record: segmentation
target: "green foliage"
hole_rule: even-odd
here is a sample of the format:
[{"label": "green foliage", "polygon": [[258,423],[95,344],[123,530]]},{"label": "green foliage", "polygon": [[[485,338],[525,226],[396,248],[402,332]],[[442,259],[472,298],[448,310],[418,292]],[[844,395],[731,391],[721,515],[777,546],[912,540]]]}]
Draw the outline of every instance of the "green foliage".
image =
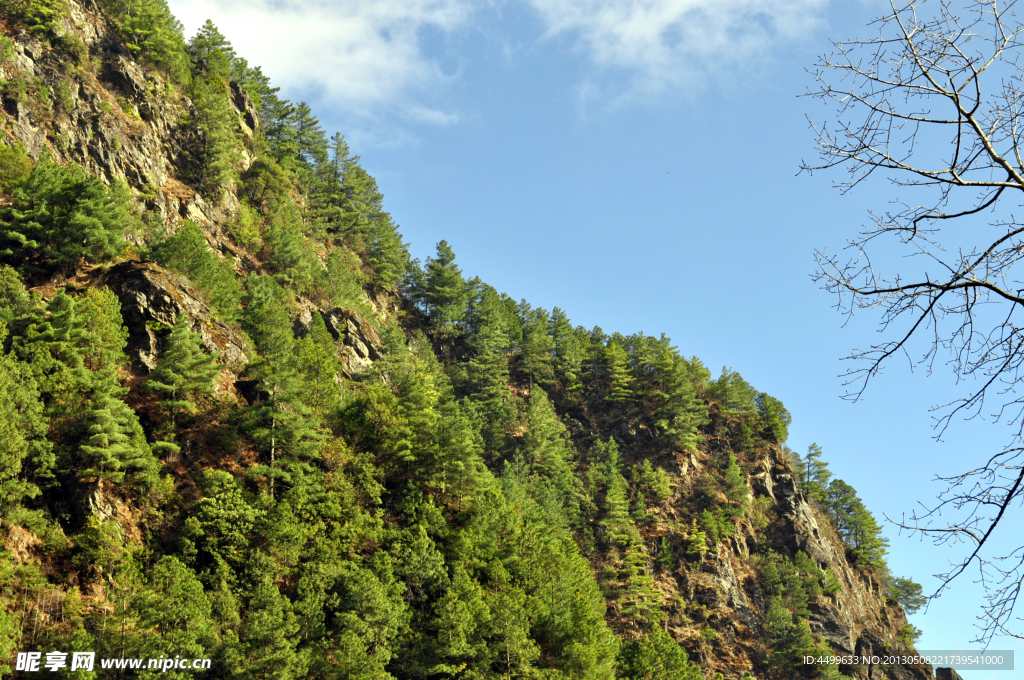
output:
[{"label": "green foliage", "polygon": [[908,614],[914,614],[928,603],[928,598],[923,595],[923,589],[921,585],[908,578],[887,576],[884,581],[889,601],[898,604]]},{"label": "green foliage", "polygon": [[333,339],[327,329],[322,316],[314,312],[307,335],[297,342],[298,370],[305,388],[303,402],[316,414],[322,418],[340,405],[340,392],[337,382],[342,372],[342,368],[338,360]]},{"label": "green foliage", "polygon": [[24,20],[31,32],[43,35],[59,30],[59,21],[67,11],[66,3],[62,0],[4,0],[2,7],[4,12]]},{"label": "green foliage", "polygon": [[624,641],[620,648],[617,661],[618,668],[617,677],[623,680],[699,680],[703,677],[699,667],[690,661],[686,652],[673,638],[658,627],[654,627],[638,639]]},{"label": "green foliage", "polygon": [[197,132],[197,139],[191,150],[192,170],[192,179],[214,198],[219,199],[227,185],[234,179],[235,173],[233,166],[238,160],[236,131],[237,119],[230,101],[227,84],[215,74],[211,74],[208,80],[196,76],[190,87],[190,94],[194,106],[192,118],[186,122]]},{"label": "green foliage", "polygon": [[768,664],[790,674],[797,672],[803,664],[802,657],[817,651],[811,632],[806,621],[790,612],[784,605],[780,595],[770,598],[763,623],[766,639],[772,650],[768,660]]},{"label": "green foliage", "polygon": [[[188,112],[183,168],[209,197],[239,179],[240,210],[225,229],[245,253],[245,285],[192,221],[164,240],[159,215],[149,215],[152,258],[194,282],[223,321],[239,323],[256,348],[238,385],[246,400],[208,399],[219,368],[202,347],[197,318],[148,326],[163,347],[156,367],[145,380],[130,371],[118,298],[106,289],[55,293],[47,303],[27,291],[14,267],[0,266],[0,437],[0,519],[5,527],[21,526],[41,539],[26,561],[48,560],[48,571],[16,568],[0,555],[0,613],[37,602],[65,602],[38,637],[56,649],[97,650],[108,657],[182,655],[213,658],[212,677],[436,680],[442,677],[697,680],[702,673],[668,631],[690,629],[705,652],[721,652],[728,642],[700,606],[679,611],[664,600],[662,579],[697,578],[748,516],[757,533],[774,521],[770,497],[751,500],[745,465],[769,444],[785,442],[790,417],[783,405],[726,368],[716,381],[699,359],[682,357],[669,338],[573,327],[564,311],[534,308],[461,273],[445,240],[424,264],[412,263],[377,185],[339,133],[329,138],[308,104],[284,101],[260,69],[247,65],[210,21],[186,45],[163,0],[101,0],[129,52],[164,73],[145,72],[152,88],[166,83]],[[21,149],[0,147],[2,259],[37,279],[121,254],[124,230],[142,234],[128,191],[43,159],[34,166]],[[800,651],[820,651],[805,622],[810,597],[833,595],[841,584],[802,552],[790,560],[771,553],[758,559],[771,664],[775,675],[811,674],[792,665]],[[840,529],[862,560],[872,560],[874,530],[842,487],[831,481],[812,449],[801,482],[822,508],[855,518]],[[319,312],[303,325],[310,304],[356,311],[381,333],[384,355],[358,373]],[[253,162],[236,178],[240,125],[233,103],[239,86],[251,95],[263,122],[244,140]],[[10,99],[51,97],[54,110],[67,114],[75,102],[64,82],[45,92],[36,79],[13,79],[5,85]],[[0,614],[0,657],[22,639],[22,618]],[[686,460],[697,451],[705,468],[696,494],[687,496]],[[190,450],[160,480],[155,452],[183,449],[186,435]],[[910,611],[921,592],[896,579],[887,592]],[[83,498],[117,507],[117,520],[78,511]],[[394,287],[421,309],[394,313]],[[72,583],[106,598],[87,608]],[[68,40],[53,45],[79,60],[79,46]],[[157,188],[149,186],[139,198],[152,206]],[[122,97],[117,103],[130,116],[137,102]]]},{"label": "green foliage", "polygon": [[305,293],[311,290],[315,281],[324,276],[323,267],[312,248],[312,244],[307,241],[302,230],[302,223],[296,206],[282,202],[273,213],[266,228],[265,241],[270,250],[269,263],[280,283]]},{"label": "green foliage", "polygon": [[821,594],[823,582],[827,580],[826,574],[804,552],[799,552],[793,561],[771,551],[765,556],[758,559],[758,564],[762,586],[769,597],[777,597],[786,608],[799,616],[808,616],[807,601],[809,596]]},{"label": "green foliage", "polygon": [[49,447],[45,437],[48,423],[44,415],[35,381],[25,367],[12,356],[0,354],[0,394],[5,395],[0,401],[0,517],[6,518],[26,500],[38,496],[40,488],[29,480],[34,476],[24,474],[23,469],[34,450],[45,452]]},{"label": "green foliage", "polygon": [[705,556],[708,551],[708,538],[706,532],[699,527],[696,519],[694,519],[690,528],[686,554],[692,559],[696,559],[703,563]]},{"label": "green foliage", "polygon": [[739,412],[755,411],[755,400],[758,394],[738,373],[724,366],[721,375],[716,381],[709,384],[708,392],[712,399],[716,400],[726,409]]},{"label": "green foliage", "polygon": [[0,260],[27,272],[48,273],[57,270],[68,271],[81,261],[99,262],[111,259],[124,248],[123,233],[139,225],[138,217],[133,212],[130,195],[123,185],[116,183],[108,189],[98,178],[89,175],[78,165],[59,166],[45,153],[26,178],[15,186],[12,193],[12,204],[0,209]]},{"label": "green foliage", "polygon": [[128,50],[137,58],[159,69],[169,78],[178,83],[187,84],[190,79],[190,66],[182,26],[171,13],[165,0],[102,0],[101,4],[112,18]]},{"label": "green foliage", "polygon": [[180,417],[196,412],[196,399],[213,392],[213,381],[221,369],[214,364],[216,356],[205,353],[202,348],[200,336],[188,328],[188,318],[183,313],[178,318],[168,337],[155,369],[149,375],[144,385],[145,390],[156,394],[160,399],[160,408],[166,421],[162,439],[154,449],[177,451],[181,448],[174,443],[176,426]]},{"label": "green foliage", "polygon": [[801,459],[798,454],[794,453],[798,477],[801,487],[814,502],[820,506],[825,507],[827,490],[832,475],[826,462],[822,460],[823,453],[821,447],[816,444],[811,444],[805,457]]},{"label": "green foliage", "polygon": [[724,540],[734,535],[736,526],[729,518],[727,514],[716,508],[713,512],[705,508],[697,519],[697,523],[701,531],[705,536],[705,540],[709,548],[715,547]]},{"label": "green foliage", "polygon": [[571,441],[565,428],[559,420],[555,411],[545,392],[538,387],[531,394],[526,420],[527,430],[523,438],[522,455],[538,479],[532,486],[539,497],[549,493],[560,510],[553,516],[563,518],[573,525],[581,519],[580,501],[583,491],[572,469],[573,450]]},{"label": "green foliage", "polygon": [[574,329],[563,311],[556,307],[552,312],[548,322],[548,332],[554,344],[553,366],[556,378],[561,382],[566,392],[572,394],[579,392],[583,386],[582,380],[583,364],[587,355],[588,340],[586,332],[582,328]]},{"label": "green foliage", "polygon": [[304,401],[301,375],[296,364],[295,343],[281,288],[270,278],[253,275],[247,283],[246,309],[243,323],[264,356],[250,364],[246,372],[257,381],[258,390],[266,395],[248,408],[244,416],[244,429],[263,456],[263,463],[249,470],[251,476],[268,480],[270,496],[274,495],[278,480],[287,485],[304,485],[310,473],[310,462],[317,457],[325,435],[320,424]]},{"label": "green foliage", "polygon": [[7,62],[13,59],[16,53],[13,40],[6,36],[0,36],[0,62]]},{"label": "green foliage", "polygon": [[548,331],[549,315],[544,309],[532,309],[524,300],[520,307],[520,322],[522,329],[522,340],[518,362],[519,368],[528,378],[532,390],[533,383],[548,384],[555,378],[551,360],[555,344]]},{"label": "green foliage", "polygon": [[239,305],[241,294],[234,270],[211,250],[201,228],[190,220],[186,220],[177,232],[152,248],[151,256],[159,263],[184,275],[201,289],[220,318],[229,324],[237,321],[240,316]]},{"label": "green foliage", "polygon": [[825,493],[824,510],[836,527],[840,535],[850,546],[859,563],[883,567],[889,540],[882,535],[882,529],[851,486],[839,479],[833,479]]},{"label": "green foliage", "polygon": [[55,111],[59,113],[69,113],[74,107],[74,101],[69,86],[65,81],[61,80],[55,84],[53,89],[54,107]]},{"label": "green foliage", "polygon": [[119,397],[124,392],[114,385],[107,384],[102,386],[93,398],[92,405],[85,416],[87,438],[80,446],[78,460],[80,467],[79,476],[84,478],[108,479],[119,483],[128,475],[148,485],[155,483],[157,464],[142,434],[136,415]]},{"label": "green foliage", "polygon": [[242,190],[246,198],[257,210],[267,213],[281,201],[287,199],[293,187],[290,179],[285,171],[274,158],[267,156],[260,156],[253,161],[249,168],[241,177],[243,186]]},{"label": "green foliage", "polygon": [[610,340],[602,352],[601,362],[605,377],[604,381],[606,386],[605,401],[612,403],[619,403],[628,402],[633,396],[630,389],[631,379],[628,370],[628,355],[616,340]]},{"label": "green foliage", "polygon": [[900,628],[897,634],[897,638],[900,642],[909,647],[915,645],[917,641],[923,633],[922,631],[911,624],[907,623]]},{"label": "green foliage", "polygon": [[22,147],[18,146],[12,147],[0,144],[0,189],[5,193],[12,193],[28,176],[34,166]]},{"label": "green foliage", "polygon": [[762,421],[765,432],[765,436],[768,441],[779,443],[786,441],[788,437],[788,428],[792,421],[791,415],[780,400],[762,392],[755,397],[755,407]]},{"label": "green foliage", "polygon": [[744,517],[749,509],[749,489],[746,476],[739,466],[735,456],[730,453],[724,479],[723,490],[727,498],[732,504],[722,509],[729,515],[735,517]]},{"label": "green foliage", "polygon": [[452,337],[459,332],[458,324],[464,318],[469,295],[469,290],[461,274],[461,270],[455,265],[455,255],[446,241],[442,240],[437,245],[437,258],[428,258],[422,271],[418,269],[413,270],[414,275],[409,285],[410,295],[422,305],[429,316],[436,333],[441,337]]},{"label": "green foliage", "polygon": [[85,64],[89,56],[88,48],[82,40],[72,33],[66,33],[51,40],[51,44],[53,47],[69,57],[74,65],[81,67]]},{"label": "green foliage", "polygon": [[260,217],[257,211],[244,201],[240,206],[239,213],[227,226],[228,233],[236,243],[252,251],[258,251],[263,243],[262,235],[260,229]]},{"label": "green foliage", "polygon": [[655,503],[663,502],[672,497],[672,491],[669,477],[663,468],[653,466],[648,458],[634,466],[632,475],[639,489],[650,502]]}]

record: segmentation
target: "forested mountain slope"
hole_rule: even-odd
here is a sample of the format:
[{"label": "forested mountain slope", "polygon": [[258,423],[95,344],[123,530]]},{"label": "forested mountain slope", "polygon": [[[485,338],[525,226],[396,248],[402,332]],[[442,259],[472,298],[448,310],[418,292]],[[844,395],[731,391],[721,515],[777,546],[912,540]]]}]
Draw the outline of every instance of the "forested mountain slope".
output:
[{"label": "forested mountain slope", "polygon": [[0,187],[0,676],[18,651],[93,651],[105,658],[209,657],[209,671],[97,671],[106,677],[324,678],[662,678],[931,677],[930,667],[804,665],[802,656],[907,651],[915,634],[901,608],[921,606],[919,586],[888,574],[879,527],[849,486],[831,478],[818,448],[801,457],[784,446],[790,417],[782,403],[727,369],[716,377],[696,358],[685,358],[667,338],[574,327],[563,311],[533,308],[462,274],[446,241],[425,264],[411,260],[376,186],[339,134],[328,137],[307,105],[289,102],[209,24],[188,41],[161,0],[4,0],[0,52],[3,108]]}]

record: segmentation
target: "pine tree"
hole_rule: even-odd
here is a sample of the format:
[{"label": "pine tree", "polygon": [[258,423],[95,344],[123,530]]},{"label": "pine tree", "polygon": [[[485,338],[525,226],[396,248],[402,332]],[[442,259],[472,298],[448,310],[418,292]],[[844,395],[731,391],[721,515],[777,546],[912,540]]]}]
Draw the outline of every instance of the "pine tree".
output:
[{"label": "pine tree", "polygon": [[728,506],[728,514],[737,517],[745,516],[749,505],[749,489],[747,483],[747,477],[740,468],[734,455],[730,453],[728,457],[728,463],[725,476],[724,490],[726,497],[736,505]]},{"label": "pine tree", "polygon": [[314,312],[307,334],[297,344],[298,369],[305,387],[303,398],[304,403],[322,418],[339,405],[341,396],[338,381],[342,371],[333,338],[328,331],[322,316],[319,312]]},{"label": "pine tree", "polygon": [[164,241],[156,244],[151,250],[150,256],[159,263],[184,275],[202,291],[221,320],[230,323],[237,321],[240,315],[239,305],[241,294],[234,270],[212,251],[201,228],[192,220],[185,220],[180,229]]},{"label": "pine tree", "polygon": [[618,670],[617,677],[623,680],[701,680],[703,676],[698,665],[690,661],[685,648],[680,645],[667,633],[657,627],[651,627],[641,638],[623,641],[618,654]]},{"label": "pine tree", "polygon": [[884,566],[884,558],[889,544],[888,539],[882,536],[882,530],[872,514],[867,509],[853,488],[840,479],[833,479],[826,492],[824,502],[826,512],[835,525],[840,535],[851,547],[859,562],[879,566]]},{"label": "pine tree", "polygon": [[165,0],[104,0],[100,4],[111,14],[127,47],[135,57],[155,66],[176,83],[188,83],[190,78],[190,60],[187,51],[182,26],[170,11]]},{"label": "pine tree", "polygon": [[128,471],[150,483],[155,480],[156,463],[141,434],[135,414],[119,397],[124,390],[113,384],[104,384],[98,388],[85,418],[87,438],[79,447],[80,477],[90,477],[121,482]]},{"label": "pine tree", "polygon": [[662,444],[671,450],[695,452],[702,438],[699,430],[708,420],[706,402],[696,396],[695,386],[689,381],[677,361],[677,365],[668,381],[664,402],[656,413],[656,424],[660,431],[659,439]]},{"label": "pine tree", "polygon": [[508,386],[509,376],[508,361],[509,339],[499,314],[485,316],[469,344],[475,354],[467,363],[469,397],[485,420],[485,439],[490,447],[501,447],[505,425],[511,421],[515,414],[511,393]]},{"label": "pine tree", "polygon": [[554,368],[556,376],[561,382],[564,390],[572,395],[582,389],[582,377],[583,365],[587,357],[587,340],[585,336],[585,332],[572,327],[566,314],[560,309],[555,306],[549,320],[549,335],[552,339],[554,344]]},{"label": "pine tree", "polygon": [[724,366],[720,377],[714,382],[709,385],[709,394],[725,408],[734,411],[742,412],[755,410],[755,398],[758,393],[753,388],[740,374]]},{"label": "pine tree", "polygon": [[803,665],[802,657],[816,651],[813,637],[805,621],[795,616],[783,606],[781,597],[770,599],[764,620],[764,629],[766,638],[772,650],[768,660],[770,665],[786,671],[795,672]]},{"label": "pine tree", "polygon": [[544,390],[539,388],[532,391],[526,420],[527,429],[523,437],[522,453],[532,469],[555,494],[563,512],[572,525],[578,520],[581,512],[579,500],[582,491],[573,472],[571,462],[573,454],[569,437],[564,425],[558,420],[557,415]]},{"label": "pine tree", "polygon": [[435,330],[442,338],[451,337],[458,333],[458,323],[464,318],[468,296],[468,289],[459,269],[454,263],[455,255],[446,241],[442,240],[437,245],[437,257],[427,259],[424,269],[422,284],[416,287],[414,294],[424,304]]},{"label": "pine tree", "polygon": [[0,208],[0,260],[25,271],[48,274],[56,270],[70,270],[81,260],[100,262],[110,259],[124,249],[124,232],[140,224],[132,209],[131,195],[123,184],[116,182],[109,188],[77,165],[59,166],[44,152],[28,176],[14,191],[12,204]]},{"label": "pine tree", "polygon": [[187,51],[192,62],[192,68],[196,75],[203,78],[215,76],[221,79],[230,79],[232,63],[236,57],[235,52],[229,41],[216,27],[211,20],[207,19],[203,25],[188,43]]},{"label": "pine tree", "polygon": [[629,616],[635,628],[638,624],[645,628],[662,620],[661,599],[659,593],[655,590],[648,557],[644,550],[642,539],[637,535],[626,545],[624,560],[624,591],[621,600],[621,611]]},{"label": "pine tree", "polygon": [[549,314],[543,309],[531,309],[524,301],[521,305],[521,318],[523,333],[523,337],[519,360],[519,368],[528,376],[531,392],[535,382],[539,384],[547,384],[553,379],[554,375],[551,361],[555,343],[548,333]]},{"label": "pine tree", "polygon": [[179,451],[180,447],[174,442],[177,424],[181,416],[195,413],[197,398],[213,393],[213,379],[220,373],[220,368],[215,364],[216,356],[204,352],[199,335],[189,329],[187,316],[179,314],[158,360],[157,365],[144,384],[145,389],[156,394],[161,398],[160,407],[166,419],[162,440],[152,447],[158,451]]},{"label": "pine tree", "polygon": [[632,399],[633,394],[630,389],[631,381],[628,364],[628,356],[617,341],[613,339],[608,342],[603,351],[601,357],[602,367],[604,371],[606,388],[604,400],[613,404],[627,402]]},{"label": "pine tree", "polygon": [[429,672],[433,674],[451,675],[461,673],[467,666],[472,672],[487,666],[491,656],[488,652],[488,642],[483,635],[490,627],[493,615],[485,600],[485,594],[479,583],[468,574],[463,564],[456,564],[451,584],[435,607],[435,619],[437,628],[436,643],[431,655],[437,660]]},{"label": "pine tree", "polygon": [[755,405],[764,427],[764,435],[770,441],[778,443],[784,442],[788,437],[788,428],[792,420],[791,415],[781,401],[761,391],[755,398]]},{"label": "pine tree", "polygon": [[324,275],[323,267],[303,235],[301,220],[296,207],[289,203],[280,203],[271,216],[265,235],[265,243],[271,249],[270,264],[279,282],[284,286],[290,286],[301,292],[311,291],[315,279]]},{"label": "pine tree", "polygon": [[921,585],[908,578],[888,576],[885,580],[885,585],[890,601],[895,602],[903,608],[907,614],[914,614],[928,603],[928,598],[923,595],[923,589]]},{"label": "pine tree", "polygon": [[245,655],[244,664],[255,677],[267,680],[288,680],[303,676],[303,659],[296,649],[298,639],[299,625],[288,599],[280,593],[275,585],[267,580],[257,585],[252,599],[246,609],[240,636]]},{"label": "pine tree", "polygon": [[259,399],[246,410],[245,429],[265,456],[268,463],[251,469],[249,474],[265,476],[270,480],[270,494],[274,497],[277,478],[296,484],[308,471],[309,461],[315,458],[324,437],[320,424],[303,400],[304,389],[298,372],[295,342],[285,304],[285,293],[272,278],[253,275],[247,282],[247,306],[243,323],[263,356],[250,364],[247,370],[256,380],[259,391],[266,396]]},{"label": "pine tree", "polygon": [[80,416],[81,394],[92,390],[95,377],[85,364],[87,354],[102,343],[90,329],[75,301],[63,289],[59,289],[44,309],[36,309],[30,313],[24,330],[12,340],[13,353],[28,366],[37,383],[48,416],[66,421]]},{"label": "pine tree", "polygon": [[692,558],[698,559],[700,563],[704,562],[705,556],[708,551],[707,538],[707,534],[698,527],[696,517],[692,522],[686,555]]},{"label": "pine tree", "polygon": [[822,460],[823,453],[821,447],[815,443],[809,446],[806,456],[801,459],[798,473],[802,487],[809,497],[821,506],[825,501],[827,487],[832,476],[827,463]]},{"label": "pine tree", "polygon": [[[25,366],[0,350],[0,410],[0,517],[7,518],[24,500],[36,497],[40,492],[39,486],[32,480],[39,480],[42,470],[24,469],[37,466],[41,462],[52,457],[52,446],[46,439],[47,422],[34,380]],[[2,346],[5,333],[4,325],[0,321],[0,346]]]},{"label": "pine tree", "polygon": [[225,187],[234,177],[233,164],[239,160],[236,132],[238,124],[230,98],[228,84],[235,55],[233,48],[211,21],[207,20],[205,24],[189,42],[187,47],[193,66],[193,79],[188,90],[193,104],[193,122],[199,138],[192,151],[195,167],[194,178],[207,191],[218,199]]},{"label": "pine tree", "polygon": [[670,499],[672,492],[669,477],[663,468],[653,466],[649,459],[645,459],[640,463],[634,466],[632,476],[639,489],[651,503],[660,503]]},{"label": "pine tree", "polygon": [[155,658],[162,655],[172,659],[176,655],[195,658],[210,657],[217,641],[212,619],[211,605],[202,584],[193,572],[176,557],[168,555],[163,557],[153,566],[148,575],[148,584],[132,597],[131,608],[137,619],[137,626],[132,632],[128,647],[132,653],[142,657]]}]

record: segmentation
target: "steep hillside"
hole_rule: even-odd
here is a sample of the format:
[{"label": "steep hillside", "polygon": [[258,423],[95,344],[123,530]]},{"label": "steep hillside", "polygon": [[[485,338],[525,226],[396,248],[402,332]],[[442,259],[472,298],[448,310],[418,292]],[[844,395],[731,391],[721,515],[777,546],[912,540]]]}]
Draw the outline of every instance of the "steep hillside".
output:
[{"label": "steep hillside", "polygon": [[[804,664],[803,657],[910,651],[914,634],[900,605],[919,606],[920,587],[887,573],[880,530],[852,489],[831,477],[817,450],[802,458],[784,446],[790,416],[781,402],[724,368],[719,378],[661,338],[574,328],[562,310],[535,309],[462,274],[446,241],[426,263],[411,260],[372,180],[338,134],[328,139],[308,106],[281,100],[261,71],[246,64],[211,23],[188,42],[161,0],[30,0],[2,3],[0,200],[0,601],[0,675],[13,667],[16,652],[95,651],[103,659],[210,658],[209,670],[170,669],[166,677],[271,678],[838,678],[930,679],[930,667]],[[157,671],[98,670],[107,677],[156,677]]]}]

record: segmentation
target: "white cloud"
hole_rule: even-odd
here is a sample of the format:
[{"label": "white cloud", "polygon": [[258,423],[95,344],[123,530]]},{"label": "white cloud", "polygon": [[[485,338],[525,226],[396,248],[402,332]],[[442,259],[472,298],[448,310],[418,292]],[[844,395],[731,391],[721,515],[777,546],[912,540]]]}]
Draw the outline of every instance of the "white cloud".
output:
[{"label": "white cloud", "polygon": [[291,95],[318,101],[321,117],[332,117],[322,106],[372,119],[385,111],[405,120],[440,126],[456,124],[464,117],[447,110],[451,84],[462,76],[446,76],[422,40],[426,29],[444,37],[471,30],[496,34],[506,47],[506,58],[516,58],[507,41],[532,41],[540,36],[506,35],[501,23],[501,6],[530,9],[539,15],[547,37],[568,36],[597,69],[584,77],[579,94],[581,108],[590,100],[609,101],[601,92],[612,88],[606,75],[625,77],[630,84],[619,97],[628,99],[631,91],[658,92],[667,87],[689,86],[709,74],[717,75],[757,64],[777,44],[803,36],[820,25],[819,14],[829,0],[171,0],[171,7],[191,35],[208,18],[220,27],[240,55],[263,68],[277,85],[286,84]]},{"label": "white cloud", "polygon": [[[171,8],[191,35],[208,17],[223,31],[239,54],[264,69],[276,84],[287,84],[289,89],[312,93],[308,96],[366,116],[382,107],[403,107],[411,91],[425,91],[447,80],[436,64],[424,55],[420,43],[420,32],[429,26],[449,33],[466,24],[471,10],[469,0],[322,0],[314,2],[275,2],[271,0],[171,0]],[[450,115],[413,105],[404,114],[415,119],[440,124],[452,123]]]},{"label": "white cloud", "polygon": [[429,123],[440,126],[447,126],[459,122],[460,118],[458,114],[447,113],[440,111],[419,106],[414,106],[408,109],[408,116],[416,120]]},{"label": "white cloud", "polygon": [[666,86],[685,84],[701,74],[723,67],[747,66],[767,54],[777,42],[798,39],[821,25],[820,14],[828,0],[526,0],[538,13],[546,26],[548,36],[569,35],[577,38],[578,44],[597,66],[627,74],[639,89],[657,91]]}]

